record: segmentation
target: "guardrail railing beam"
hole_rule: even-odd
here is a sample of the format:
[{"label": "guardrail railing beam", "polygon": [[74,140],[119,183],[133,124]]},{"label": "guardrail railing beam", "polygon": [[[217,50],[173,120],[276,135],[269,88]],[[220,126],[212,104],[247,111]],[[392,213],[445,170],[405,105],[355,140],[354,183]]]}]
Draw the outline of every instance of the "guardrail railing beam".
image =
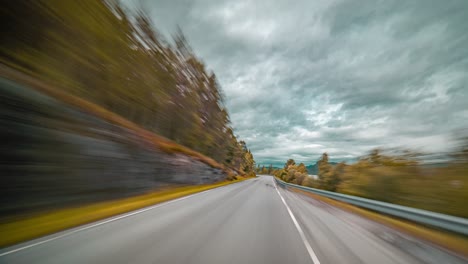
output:
[{"label": "guardrail railing beam", "polygon": [[285,182],[275,177],[274,176],[276,183],[284,188],[291,187],[320,195],[337,200],[382,213],[416,222],[421,224],[428,225],[438,228],[454,232],[459,234],[468,235],[468,219],[433,212],[425,210],[408,207],[384,202],[364,198],[360,197],[327,191],[293,184]]}]

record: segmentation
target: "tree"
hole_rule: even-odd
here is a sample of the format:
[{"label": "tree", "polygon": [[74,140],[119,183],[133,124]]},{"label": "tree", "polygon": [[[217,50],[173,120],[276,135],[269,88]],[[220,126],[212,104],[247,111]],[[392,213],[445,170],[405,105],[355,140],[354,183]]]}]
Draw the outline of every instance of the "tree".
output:
[{"label": "tree", "polygon": [[301,173],[306,174],[308,173],[307,170],[306,166],[302,163],[300,163],[297,167],[297,171]]},{"label": "tree", "polygon": [[303,180],[301,184],[301,185],[313,188],[317,188],[319,187],[316,180],[315,181],[312,177],[306,176]]},{"label": "tree", "polygon": [[288,169],[289,166],[294,166],[296,164],[294,160],[292,159],[288,159],[286,163],[285,164],[284,168],[287,169]]},{"label": "tree", "polygon": [[0,54],[3,64],[39,77],[42,81],[55,84],[65,92],[94,103],[144,128],[203,154],[228,167],[246,173],[254,173],[254,160],[244,141],[240,141],[234,136],[220,86],[214,73],[208,72],[204,64],[194,53],[180,28],[175,33],[173,46],[158,32],[145,12],[140,10],[132,17],[128,17],[117,1],[88,1],[84,4],[79,1],[55,1],[21,1],[17,3],[5,2],[1,12],[2,41],[0,48]]},{"label": "tree", "polygon": [[328,161],[328,155],[327,153],[323,153],[321,158],[318,162],[319,171],[318,174],[319,180],[319,184],[320,188],[331,191],[336,191],[337,188],[340,182],[340,176],[342,171],[344,167],[344,163],[334,168],[333,167]]},{"label": "tree", "polygon": [[[292,159],[288,159],[285,164],[283,169],[279,170],[278,170],[273,174],[277,177],[278,177],[287,182],[291,182],[292,183],[301,185],[303,180],[307,177],[307,171],[306,167],[302,162],[298,165],[296,165],[295,161]],[[272,169],[272,165],[270,165],[271,171]]]}]

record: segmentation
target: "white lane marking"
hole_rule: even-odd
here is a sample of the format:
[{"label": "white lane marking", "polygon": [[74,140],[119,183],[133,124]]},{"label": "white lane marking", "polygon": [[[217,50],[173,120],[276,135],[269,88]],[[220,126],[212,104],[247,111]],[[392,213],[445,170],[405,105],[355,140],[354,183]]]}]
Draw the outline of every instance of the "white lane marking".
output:
[{"label": "white lane marking", "polygon": [[303,231],[295,217],[290,208],[283,197],[279,191],[275,181],[275,188],[282,201],[286,208],[296,228],[297,229],[304,244],[314,264],[320,264],[319,260],[307,239]]},{"label": "white lane marking", "polygon": [[[2,253],[0,253],[0,257],[16,252],[29,248],[49,242],[54,240],[68,236],[73,234],[79,232],[98,226],[112,222],[118,220],[131,216],[145,212],[153,209],[189,198],[198,195],[205,193],[210,191],[217,190],[234,185],[229,184],[229,185],[219,187],[207,190],[186,196],[173,200],[172,200],[142,209],[134,211],[129,213],[114,217],[86,226],[74,230],[68,231],[61,231],[66,233],[59,235],[55,236],[45,240],[39,241],[35,243],[21,247]],[[247,181],[242,181],[245,182]],[[241,183],[243,182],[238,182]]]}]

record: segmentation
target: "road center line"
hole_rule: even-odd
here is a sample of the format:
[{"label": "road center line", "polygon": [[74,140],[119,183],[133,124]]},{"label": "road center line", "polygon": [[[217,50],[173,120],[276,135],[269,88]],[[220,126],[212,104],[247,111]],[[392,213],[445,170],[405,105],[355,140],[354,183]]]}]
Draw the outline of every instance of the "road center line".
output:
[{"label": "road center line", "polygon": [[319,260],[307,239],[304,232],[303,231],[295,217],[290,208],[281,194],[278,189],[275,181],[275,188],[282,201],[286,208],[295,226],[298,231],[303,242],[314,264],[320,264]]}]

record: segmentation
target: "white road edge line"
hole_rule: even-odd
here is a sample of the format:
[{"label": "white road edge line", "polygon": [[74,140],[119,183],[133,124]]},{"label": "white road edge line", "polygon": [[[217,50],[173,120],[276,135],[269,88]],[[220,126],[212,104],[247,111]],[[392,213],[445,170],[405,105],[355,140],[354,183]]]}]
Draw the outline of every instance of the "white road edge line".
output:
[{"label": "white road edge line", "polygon": [[[224,187],[233,186],[231,184],[211,189],[196,193],[186,196],[173,200],[168,201],[152,206],[114,217],[112,217],[106,220],[82,227],[74,230],[68,231],[60,231],[66,233],[59,235],[55,236],[45,240],[39,241],[35,243],[21,247],[2,253],[0,253],[0,257],[13,253],[29,248],[49,242],[54,240],[68,236],[73,234],[79,232],[98,226],[138,214],[166,205],[176,202],[198,195],[211,191],[220,189]],[[241,183],[246,181],[242,181]]]},{"label": "white road edge line", "polygon": [[281,194],[278,189],[275,181],[275,188],[282,201],[286,208],[295,226],[298,231],[303,242],[314,264],[320,264],[319,260],[307,239],[304,232],[303,231],[295,217],[290,208]]}]

